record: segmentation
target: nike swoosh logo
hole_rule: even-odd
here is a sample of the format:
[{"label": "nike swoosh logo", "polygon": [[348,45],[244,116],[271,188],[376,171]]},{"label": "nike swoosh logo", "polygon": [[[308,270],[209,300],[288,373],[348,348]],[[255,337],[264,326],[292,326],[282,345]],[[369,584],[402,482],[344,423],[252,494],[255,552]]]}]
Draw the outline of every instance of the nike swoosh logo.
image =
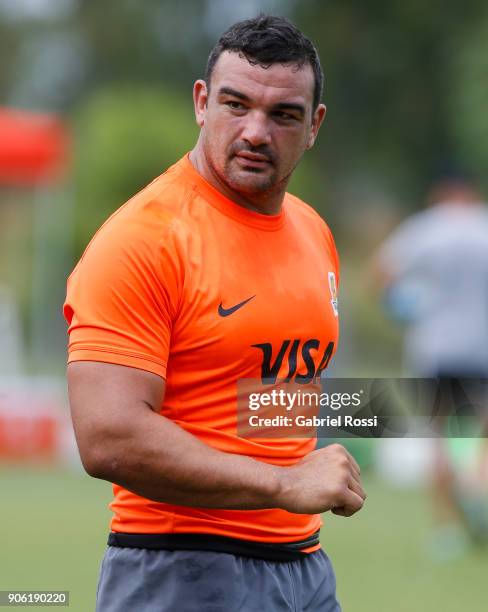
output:
[{"label": "nike swoosh logo", "polygon": [[218,314],[222,317],[226,317],[232,314],[238,310],[246,304],[255,297],[255,295],[235,305],[230,308],[226,309],[222,306],[222,301],[220,304],[218,308]]}]

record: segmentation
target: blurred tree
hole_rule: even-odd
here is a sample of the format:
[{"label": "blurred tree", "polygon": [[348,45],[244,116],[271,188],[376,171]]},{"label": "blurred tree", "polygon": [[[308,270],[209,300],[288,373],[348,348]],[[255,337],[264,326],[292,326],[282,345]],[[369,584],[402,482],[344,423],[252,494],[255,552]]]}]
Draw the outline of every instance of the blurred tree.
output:
[{"label": "blurred tree", "polygon": [[[456,100],[460,81],[466,94],[462,103],[470,111],[482,94],[475,92],[483,87],[475,67],[453,79],[453,63],[470,53],[481,57],[483,34],[474,36],[480,39],[479,51],[467,51],[474,45],[473,34],[481,29],[478,22],[486,13],[484,0],[435,2],[372,0],[366,4],[358,0],[298,1],[294,0],[263,0],[260,8],[280,14],[289,14],[318,45],[326,73],[325,99],[329,108],[329,116],[318,144],[319,155],[311,156],[312,175],[326,177],[335,188],[334,200],[339,202],[344,191],[355,193],[379,185],[381,190],[402,195],[409,204],[418,200],[439,158],[455,157],[459,143],[473,151],[483,146],[470,122],[477,123],[469,111],[465,120],[459,120],[451,100]],[[105,0],[101,2],[65,0],[56,11],[57,0],[45,1],[46,11],[20,19],[0,22],[0,84],[22,105],[46,104],[69,111],[101,86],[122,81],[154,86],[169,82],[175,87],[187,88],[195,78],[202,75],[208,52],[215,40],[217,26],[223,28],[234,19],[246,16],[245,10],[220,0],[145,0]],[[253,0],[245,9],[254,13],[258,4]],[[320,194],[324,189],[318,185],[311,189]]]},{"label": "blurred tree", "polygon": [[197,133],[190,93],[186,96],[171,88],[136,87],[132,84],[107,87],[94,94],[80,106],[75,119],[76,138],[75,165],[76,217],[76,250],[79,255],[93,233],[108,216],[131,196],[164,171],[193,146]]},{"label": "blurred tree", "polygon": [[195,76],[195,68],[201,62],[201,49],[207,35],[201,27],[206,3],[198,0],[187,0],[183,3],[170,0],[146,0],[142,3],[135,0],[106,0],[100,3],[85,0],[80,5],[79,12],[73,17],[89,43],[93,60],[88,86],[93,87],[119,80],[149,83],[154,83],[169,79],[181,85],[187,85]]},{"label": "blurred tree", "polygon": [[[440,158],[456,157],[456,140],[453,136],[453,110],[448,104],[449,95],[459,84],[451,80],[452,45],[469,45],[472,33],[486,4],[481,0],[438,2],[372,0],[366,3],[355,0],[310,1],[295,4],[294,19],[317,44],[326,73],[325,94],[329,115],[325,128],[327,136],[318,142],[320,154],[314,161],[341,189],[357,180],[378,183],[398,193],[403,192],[406,200],[418,200]],[[477,75],[472,75],[473,86],[481,85]]]},{"label": "blurred tree", "polygon": [[14,29],[10,28],[6,22],[0,19],[0,104],[6,104],[8,97],[9,87],[14,75],[12,57],[16,54],[19,44],[19,38],[18,34]]},{"label": "blurred tree", "polygon": [[451,81],[453,85],[448,102],[455,139],[460,151],[461,160],[465,165],[473,167],[477,172],[485,189],[488,189],[488,177],[486,171],[488,167],[488,18],[488,9],[463,42],[460,47],[459,42],[452,48],[451,55],[454,59],[452,63]]}]

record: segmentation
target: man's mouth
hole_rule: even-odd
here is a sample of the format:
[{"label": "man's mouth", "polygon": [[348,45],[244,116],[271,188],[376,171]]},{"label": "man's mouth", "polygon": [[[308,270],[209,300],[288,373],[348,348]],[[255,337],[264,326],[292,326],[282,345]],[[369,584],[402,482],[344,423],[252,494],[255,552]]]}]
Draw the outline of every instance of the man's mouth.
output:
[{"label": "man's mouth", "polygon": [[263,168],[272,163],[271,162],[270,158],[262,154],[248,151],[241,151],[235,154],[235,156],[241,165],[249,167],[258,168]]}]

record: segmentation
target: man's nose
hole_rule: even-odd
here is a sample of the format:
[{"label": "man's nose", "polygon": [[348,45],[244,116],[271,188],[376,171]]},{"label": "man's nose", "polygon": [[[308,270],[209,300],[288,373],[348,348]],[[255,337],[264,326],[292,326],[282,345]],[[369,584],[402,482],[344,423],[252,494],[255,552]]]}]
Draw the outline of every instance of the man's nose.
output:
[{"label": "man's nose", "polygon": [[270,128],[268,119],[265,113],[257,111],[252,111],[245,116],[241,137],[242,139],[247,141],[251,146],[257,146],[270,143]]}]

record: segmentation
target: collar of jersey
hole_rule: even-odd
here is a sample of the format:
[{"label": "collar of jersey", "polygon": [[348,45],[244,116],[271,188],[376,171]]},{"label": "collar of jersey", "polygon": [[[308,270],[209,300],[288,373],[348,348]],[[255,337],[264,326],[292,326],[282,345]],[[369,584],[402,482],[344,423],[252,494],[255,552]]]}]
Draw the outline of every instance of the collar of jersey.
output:
[{"label": "collar of jersey", "polygon": [[186,154],[181,161],[182,166],[186,175],[190,176],[198,191],[212,207],[218,210],[223,214],[243,224],[259,229],[273,231],[282,228],[285,220],[285,209],[283,204],[279,214],[275,215],[266,215],[247,209],[231,200],[225,196],[207,181],[203,177],[194,167],[189,159],[189,154]]}]

